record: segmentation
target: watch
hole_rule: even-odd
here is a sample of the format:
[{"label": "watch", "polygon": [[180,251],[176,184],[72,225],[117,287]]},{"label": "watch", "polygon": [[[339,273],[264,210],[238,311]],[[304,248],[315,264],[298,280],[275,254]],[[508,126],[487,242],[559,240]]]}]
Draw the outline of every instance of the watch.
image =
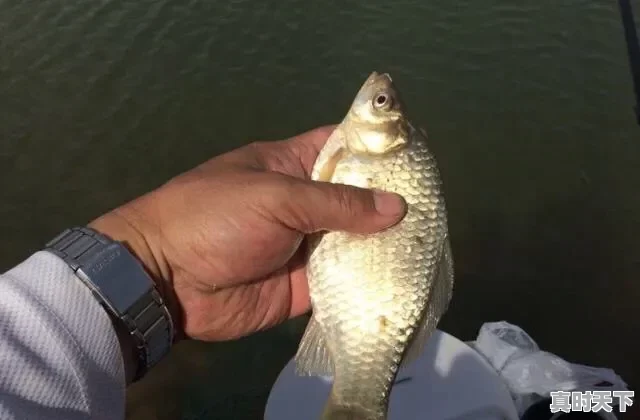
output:
[{"label": "watch", "polygon": [[121,242],[112,240],[89,227],[76,227],[65,230],[47,244],[45,250],[54,254],[63,259],[76,275],[91,291],[93,295],[114,319],[123,323],[137,347],[138,365],[134,380],[138,380],[153,366],[168,353],[174,338],[174,325],[169,311],[151,279],[140,262]]}]

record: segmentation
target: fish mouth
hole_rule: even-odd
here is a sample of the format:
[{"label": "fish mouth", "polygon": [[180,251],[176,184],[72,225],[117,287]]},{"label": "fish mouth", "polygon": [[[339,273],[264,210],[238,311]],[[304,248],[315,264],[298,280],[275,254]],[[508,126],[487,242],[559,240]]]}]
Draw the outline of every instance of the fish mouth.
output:
[{"label": "fish mouth", "polygon": [[370,85],[380,80],[385,80],[388,82],[392,82],[392,79],[389,73],[380,73],[376,71],[373,71],[368,78],[367,81]]}]

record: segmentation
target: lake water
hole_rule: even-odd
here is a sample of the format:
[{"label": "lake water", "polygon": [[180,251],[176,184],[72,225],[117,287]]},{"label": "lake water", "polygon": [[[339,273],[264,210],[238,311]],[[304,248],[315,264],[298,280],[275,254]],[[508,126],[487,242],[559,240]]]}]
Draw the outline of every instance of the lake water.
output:
[{"label": "lake water", "polygon": [[[506,320],[521,326],[544,348],[574,362],[613,368],[633,386],[640,382],[638,347],[634,343],[640,333],[640,129],[634,121],[632,87],[618,6],[614,1],[595,0],[485,1],[277,1],[75,0],[0,0],[0,267],[3,271],[27,256],[63,228],[82,223],[217,154],[253,141],[283,138],[342,118],[362,81],[373,70],[391,72],[415,118],[427,127],[443,174],[450,212],[452,241],[458,277],[454,300],[441,328],[465,340],[474,338],[483,321]],[[131,388],[128,409],[130,419],[258,419],[275,376],[294,353],[305,319],[231,344],[184,343],[142,382]]]}]

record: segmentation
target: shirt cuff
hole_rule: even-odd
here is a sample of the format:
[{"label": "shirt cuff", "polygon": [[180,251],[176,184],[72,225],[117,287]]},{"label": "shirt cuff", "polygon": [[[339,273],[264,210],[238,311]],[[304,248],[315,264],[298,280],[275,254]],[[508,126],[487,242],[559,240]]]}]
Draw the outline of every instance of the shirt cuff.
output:
[{"label": "shirt cuff", "polygon": [[26,418],[105,419],[124,418],[125,384],[124,366],[119,342],[109,316],[88,289],[62,259],[46,251],[39,251],[14,268],[0,276],[0,360],[0,393],[10,397],[0,405],[0,418],[3,413],[16,418]]}]

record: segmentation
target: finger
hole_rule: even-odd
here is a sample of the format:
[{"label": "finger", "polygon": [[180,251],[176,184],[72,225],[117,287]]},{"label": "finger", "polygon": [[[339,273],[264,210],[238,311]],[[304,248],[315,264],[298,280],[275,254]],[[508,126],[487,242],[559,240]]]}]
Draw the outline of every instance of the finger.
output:
[{"label": "finger", "polygon": [[366,189],[340,184],[298,180],[294,180],[287,191],[287,197],[282,197],[279,208],[283,213],[277,215],[285,225],[304,233],[310,233],[325,230],[333,230],[357,233],[374,233],[394,225],[400,221],[406,212],[406,203],[402,197],[396,194],[375,190]]},{"label": "finger", "polygon": [[291,299],[291,304],[289,316],[291,318],[296,317],[305,313],[308,312],[311,307],[309,292],[309,287],[304,268],[300,268],[295,271],[292,271],[290,277]]},{"label": "finger", "polygon": [[321,149],[325,144],[331,134],[337,125],[326,125],[308,131],[288,139],[278,142],[281,147],[289,152],[294,157],[298,160],[305,173],[309,174]]},{"label": "finger", "polygon": [[291,297],[289,317],[292,318],[306,313],[311,307],[309,292],[309,286],[306,274],[306,250],[307,244],[305,240],[290,261],[288,265],[289,269],[289,277]]}]

